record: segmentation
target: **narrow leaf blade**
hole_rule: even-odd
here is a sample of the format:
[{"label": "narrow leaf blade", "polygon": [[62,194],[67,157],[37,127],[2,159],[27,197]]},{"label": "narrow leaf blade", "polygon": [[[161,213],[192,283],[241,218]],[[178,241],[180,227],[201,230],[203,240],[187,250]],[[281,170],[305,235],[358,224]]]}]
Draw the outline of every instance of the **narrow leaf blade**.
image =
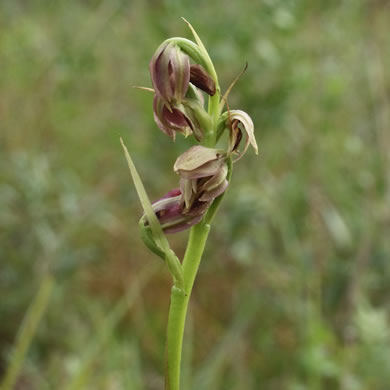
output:
[{"label": "narrow leaf blade", "polygon": [[127,148],[123,141],[120,137],[120,141],[124,151],[132,178],[138,195],[151,229],[156,240],[163,250],[164,246],[163,242],[165,237],[160,224],[153,210],[152,205],[147,194],[140,177],[132,160]]}]

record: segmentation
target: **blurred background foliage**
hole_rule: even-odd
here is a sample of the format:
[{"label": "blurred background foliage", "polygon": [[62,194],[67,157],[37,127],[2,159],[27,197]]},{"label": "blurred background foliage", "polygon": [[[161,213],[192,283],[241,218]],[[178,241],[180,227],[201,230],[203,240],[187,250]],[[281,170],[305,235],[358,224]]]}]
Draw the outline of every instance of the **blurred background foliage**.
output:
[{"label": "blurred background foliage", "polygon": [[[261,156],[249,152],[235,167],[232,183],[214,224],[208,247],[196,281],[186,332],[183,365],[183,389],[388,390],[390,382],[390,81],[390,2],[385,0],[261,0],[181,2],[177,0],[57,0],[1,0],[0,11],[0,378],[12,360],[15,341],[30,304],[49,273],[55,278],[47,306],[18,373],[14,389],[162,389],[165,328],[171,279],[162,262],[143,247],[137,231],[140,208],[118,139],[124,137],[153,200],[178,184],[171,165],[192,142],[181,137],[173,144],[152,122],[152,94],[132,89],[131,85],[150,85],[148,62],[157,46],[169,36],[191,36],[180,16],[186,17],[194,25],[212,56],[224,89],[248,61],[250,66],[231,94],[229,106],[247,111],[254,120]],[[186,233],[172,237],[172,245],[181,256],[185,247]]]}]

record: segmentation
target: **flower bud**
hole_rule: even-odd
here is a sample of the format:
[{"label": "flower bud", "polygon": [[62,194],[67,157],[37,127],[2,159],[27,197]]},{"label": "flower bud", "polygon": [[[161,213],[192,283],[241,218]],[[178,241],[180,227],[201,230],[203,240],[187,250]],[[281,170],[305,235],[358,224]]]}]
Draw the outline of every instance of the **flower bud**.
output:
[{"label": "flower bud", "polygon": [[198,64],[190,65],[190,82],[194,85],[208,94],[208,95],[213,96],[216,91],[216,87],[215,82],[203,67]]},{"label": "flower bud", "polygon": [[186,94],[189,85],[190,75],[190,65],[188,55],[182,52],[180,48],[172,42],[167,43],[165,41],[157,50],[153,56],[149,65],[152,82],[156,95],[160,97],[165,103],[169,104],[174,101],[179,105]]}]

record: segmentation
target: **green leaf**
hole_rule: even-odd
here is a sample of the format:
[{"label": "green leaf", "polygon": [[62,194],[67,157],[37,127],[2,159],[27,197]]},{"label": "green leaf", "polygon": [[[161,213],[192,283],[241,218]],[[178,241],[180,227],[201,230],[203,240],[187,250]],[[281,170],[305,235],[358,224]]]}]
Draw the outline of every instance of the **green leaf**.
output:
[{"label": "green leaf", "polygon": [[154,238],[159,247],[165,252],[169,247],[162,229],[160,224],[153,210],[153,208],[149,198],[144,187],[140,177],[132,160],[127,148],[124,144],[122,138],[119,138],[123,148],[134,184],[136,188],[137,193],[143,208]]},{"label": "green leaf", "polygon": [[[121,137],[120,141],[124,150],[127,161],[134,184],[139,198],[143,207],[145,215],[148,221],[151,232],[141,232],[142,238],[147,246],[155,253],[166,260],[174,281],[174,285],[179,289],[183,289],[184,283],[182,268],[179,260],[175,254],[171,249],[168,241],[156,216],[153,210],[153,208],[142,182],[129,153],[128,150],[124,144]],[[157,245],[157,247],[150,241],[154,240]]]},{"label": "green leaf", "polygon": [[166,253],[163,251],[156,245],[150,226],[145,226],[143,221],[141,220],[139,224],[140,234],[142,239],[144,243],[150,250],[161,258],[165,261],[166,259]]}]

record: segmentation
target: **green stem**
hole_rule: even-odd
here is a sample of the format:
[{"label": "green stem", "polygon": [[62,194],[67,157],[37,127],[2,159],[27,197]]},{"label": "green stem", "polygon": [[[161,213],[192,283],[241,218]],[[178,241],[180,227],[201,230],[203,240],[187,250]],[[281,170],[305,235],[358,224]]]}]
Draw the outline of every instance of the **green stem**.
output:
[{"label": "green stem", "polygon": [[203,146],[210,147],[214,147],[216,143],[217,139],[217,124],[219,116],[219,111],[220,93],[217,91],[214,96],[209,96],[208,110],[211,120],[211,124],[210,129],[207,130],[204,135]]},{"label": "green stem", "polygon": [[183,294],[181,290],[173,286],[171,292],[171,298],[168,321],[167,334],[166,367],[166,375],[165,390],[180,390],[180,369],[182,346],[187,309],[193,285],[204,250],[207,239],[210,229],[210,225],[201,222],[191,229],[189,240],[182,266],[184,278],[184,283],[185,289]]}]

